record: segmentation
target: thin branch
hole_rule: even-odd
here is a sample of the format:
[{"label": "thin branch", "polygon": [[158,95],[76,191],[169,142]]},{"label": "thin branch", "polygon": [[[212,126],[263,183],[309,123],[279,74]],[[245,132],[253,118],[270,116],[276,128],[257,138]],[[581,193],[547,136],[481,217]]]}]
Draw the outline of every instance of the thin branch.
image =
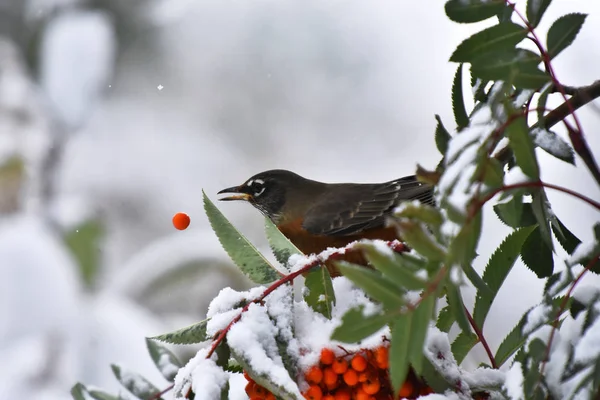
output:
[{"label": "thin branch", "polygon": [[493,368],[498,370],[498,366],[494,356],[484,336],[482,330],[478,326],[474,320],[472,316],[466,307],[464,307],[467,317],[471,326],[475,332],[477,336],[479,341],[482,345],[487,354]]},{"label": "thin branch", "polygon": [[570,88],[575,90],[569,93],[572,93],[572,97],[546,115],[539,125],[547,129],[555,125],[563,120],[574,111],[589,103],[600,96],[600,79],[590,85],[578,88]]},{"label": "thin branch", "polygon": [[174,383],[157,393],[149,397],[148,400],[157,400],[161,398],[162,396],[168,392],[173,389],[175,384]]}]

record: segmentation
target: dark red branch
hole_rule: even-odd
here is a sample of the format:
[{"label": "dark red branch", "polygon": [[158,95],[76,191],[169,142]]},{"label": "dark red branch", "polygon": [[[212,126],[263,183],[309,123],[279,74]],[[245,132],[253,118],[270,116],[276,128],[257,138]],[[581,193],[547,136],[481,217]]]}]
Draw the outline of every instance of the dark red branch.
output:
[{"label": "dark red branch", "polygon": [[464,307],[467,317],[471,326],[475,332],[477,336],[479,341],[482,345],[487,354],[493,368],[498,370],[498,366],[494,356],[481,329],[479,327],[474,320],[468,309]]}]

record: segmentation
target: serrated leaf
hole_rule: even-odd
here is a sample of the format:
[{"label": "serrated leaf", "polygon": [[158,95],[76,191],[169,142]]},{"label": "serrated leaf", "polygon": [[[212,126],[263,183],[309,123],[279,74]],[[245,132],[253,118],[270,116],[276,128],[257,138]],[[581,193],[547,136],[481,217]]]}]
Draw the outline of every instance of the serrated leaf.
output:
[{"label": "serrated leaf", "polygon": [[439,313],[436,325],[441,331],[448,333],[456,320],[449,306],[445,306]]},{"label": "serrated leaf", "polygon": [[574,149],[564,140],[554,132],[544,129],[536,128],[531,131],[534,138],[534,144],[553,156],[570,164],[575,165]]},{"label": "serrated leaf", "polygon": [[364,306],[362,307],[351,309],[346,312],[342,318],[342,322],[332,333],[331,339],[346,343],[357,343],[377,332],[392,320],[393,316],[389,314],[377,314],[366,316],[363,313]]},{"label": "serrated leaf", "polygon": [[406,267],[403,258],[399,255],[394,253],[388,254],[383,254],[374,247],[374,245],[366,244],[362,244],[358,247],[362,248],[369,263],[377,270],[396,284],[409,290],[419,290],[425,288],[427,281],[416,276],[412,270]]},{"label": "serrated leaf", "polygon": [[124,387],[131,393],[142,400],[158,400],[163,398],[155,396],[161,391],[141,375],[131,371],[127,371],[118,365],[112,364],[111,368],[116,378],[121,384]]},{"label": "serrated leaf", "polygon": [[336,301],[331,278],[328,269],[324,267],[320,267],[309,272],[305,279],[305,284],[306,290],[304,295],[304,299],[309,306],[315,311],[318,312],[328,319],[331,319],[333,306],[334,306]]},{"label": "serrated leaf", "polygon": [[95,279],[99,270],[101,253],[101,241],[104,236],[104,229],[101,223],[96,220],[89,220],[75,227],[65,234],[64,241],[66,245],[76,260],[84,282],[88,287],[92,287],[95,283]]},{"label": "serrated leaf", "polygon": [[553,224],[557,224],[555,215],[550,208],[550,204],[543,188],[540,188],[532,192],[532,211],[540,229],[540,234],[552,252],[554,250],[551,230],[550,226]]},{"label": "serrated leaf", "polygon": [[462,63],[458,67],[454,77],[451,93],[452,104],[453,112],[458,131],[469,125],[469,120],[467,112],[465,106],[463,95],[462,80]]},{"label": "serrated leaf", "polygon": [[71,388],[70,393],[74,400],[88,400],[86,397],[85,393],[87,393],[87,389],[86,388],[83,384],[78,382]]},{"label": "serrated leaf", "polygon": [[501,0],[492,0],[488,1],[474,0],[449,0],[445,5],[445,10],[448,18],[455,22],[464,23],[472,23],[482,21],[494,16],[500,12],[505,8],[505,2]]},{"label": "serrated leaf", "polygon": [[537,66],[541,61],[541,57],[533,52],[527,50],[514,48],[485,53],[472,59],[472,63],[471,72],[477,77],[484,80],[501,80],[518,88],[529,89],[538,89],[551,80],[548,74],[540,70]]},{"label": "serrated leaf", "polygon": [[548,32],[547,39],[547,51],[550,57],[553,58],[566,48],[573,42],[580,30],[587,16],[586,14],[577,13],[573,13],[562,16],[553,23]]},{"label": "serrated leaf", "polygon": [[230,223],[220,211],[203,192],[204,207],[210,223],[221,244],[232,260],[240,269],[247,276],[254,282],[260,284],[270,283],[281,277],[280,273],[276,269],[258,250],[249,240]]},{"label": "serrated leaf", "polygon": [[557,219],[558,229],[553,223],[551,226],[553,232],[558,241],[566,252],[569,254],[573,253],[575,249],[581,242],[559,219]]},{"label": "serrated leaf", "polygon": [[509,140],[509,144],[515,156],[517,164],[518,164],[525,174],[534,179],[539,179],[539,167],[537,161],[531,136],[529,134],[529,129],[524,118],[523,117],[519,117],[508,126],[506,130],[506,134]]},{"label": "serrated leaf", "polygon": [[502,366],[513,354],[522,348],[525,343],[527,338],[522,335],[522,328],[523,324],[521,320],[509,333],[504,339],[498,348],[494,357],[498,367]]},{"label": "serrated leaf", "polygon": [[531,26],[535,28],[541,20],[543,15],[550,4],[551,0],[528,0],[527,2],[526,13],[527,19]]},{"label": "serrated leaf", "polygon": [[527,267],[536,274],[538,278],[545,278],[552,275],[554,266],[552,250],[548,246],[546,242],[542,238],[540,231],[539,226],[536,226],[523,245],[521,253],[521,258]]},{"label": "serrated leaf", "polygon": [[349,263],[344,261],[336,262],[336,264],[343,276],[351,280],[356,285],[365,291],[368,296],[380,302],[388,309],[397,309],[405,303],[402,288],[398,286],[393,282],[383,276],[380,272],[372,270],[366,267]]},{"label": "serrated leaf", "polygon": [[534,225],[537,223],[535,216],[533,212],[531,203],[523,203],[522,195],[514,195],[512,199],[508,202],[494,205],[493,209],[500,220],[505,224],[513,228],[519,228]]},{"label": "serrated leaf", "polygon": [[475,270],[471,264],[462,265],[462,269],[465,275],[478,291],[482,293],[491,293],[490,289],[485,282],[479,275]]},{"label": "serrated leaf", "polygon": [[196,344],[208,340],[207,333],[207,324],[210,319],[208,318],[199,322],[172,332],[149,338],[152,339],[164,342],[174,344]]},{"label": "serrated leaf", "polygon": [[437,124],[435,132],[435,140],[436,146],[438,150],[442,155],[442,157],[446,153],[451,136],[445,127],[439,115],[436,114],[435,117]]},{"label": "serrated leaf", "polygon": [[469,63],[481,57],[485,53],[503,50],[507,50],[513,48],[526,37],[527,31],[525,27],[511,22],[506,22],[495,25],[477,33],[466,39],[458,46],[450,58],[451,62]]},{"label": "serrated leaf", "polygon": [[303,254],[286,236],[282,234],[273,222],[267,217],[265,219],[265,231],[271,249],[278,262],[283,266],[287,266],[290,256],[296,254]]},{"label": "serrated leaf", "polygon": [[400,316],[395,320],[392,329],[392,335],[389,353],[389,371],[391,383],[395,393],[398,394],[406,378],[409,367],[409,350],[413,313],[407,313]]},{"label": "serrated leaf", "polygon": [[534,229],[534,227],[528,227],[514,231],[506,237],[494,252],[490,258],[484,270],[483,279],[491,291],[487,293],[479,291],[477,292],[473,316],[476,325],[482,329],[492,304],[503,283],[510,272],[521,252],[523,245]]},{"label": "serrated leaf", "polygon": [[423,354],[423,348],[428,329],[432,318],[436,302],[436,296],[434,293],[430,293],[423,298],[418,306],[413,312],[408,353],[408,359],[411,365],[417,374],[421,373],[424,355]]},{"label": "serrated leaf", "polygon": [[446,286],[446,296],[449,308],[454,318],[458,324],[461,330],[468,333],[471,333],[471,327],[468,319],[466,313],[465,308],[459,288],[455,284],[448,283]]},{"label": "serrated leaf", "polygon": [[466,356],[474,346],[478,343],[478,338],[476,334],[470,333],[465,333],[464,331],[459,333],[459,334],[453,342],[451,346],[452,353],[456,360],[457,364],[461,364]]},{"label": "serrated leaf", "polygon": [[159,371],[163,375],[167,381],[172,382],[179,369],[183,366],[177,357],[168,349],[164,346],[151,339],[146,338],[146,344],[152,360]]}]

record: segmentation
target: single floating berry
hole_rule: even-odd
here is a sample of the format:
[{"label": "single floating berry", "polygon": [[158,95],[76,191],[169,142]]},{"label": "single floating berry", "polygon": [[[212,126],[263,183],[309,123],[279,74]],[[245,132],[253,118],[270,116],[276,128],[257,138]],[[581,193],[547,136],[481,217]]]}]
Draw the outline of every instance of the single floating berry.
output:
[{"label": "single floating berry", "polygon": [[190,224],[190,218],[187,214],[180,212],[178,212],[173,216],[172,221],[174,227],[179,230],[185,230]]}]

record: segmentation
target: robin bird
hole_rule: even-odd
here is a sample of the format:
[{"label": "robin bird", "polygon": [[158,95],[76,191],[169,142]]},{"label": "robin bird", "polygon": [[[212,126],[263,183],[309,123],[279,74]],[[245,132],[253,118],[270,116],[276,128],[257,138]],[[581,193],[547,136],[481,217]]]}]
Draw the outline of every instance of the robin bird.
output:
[{"label": "robin bird", "polygon": [[[386,226],[386,219],[396,206],[405,201],[417,200],[425,204],[433,205],[433,186],[419,181],[414,175],[382,183],[367,184],[347,183],[325,183],[307,179],[288,170],[270,170],[256,174],[240,185],[220,190],[218,194],[234,194],[218,199],[223,201],[238,200],[247,201],[269,218],[288,239],[304,254],[318,253],[330,247],[343,247],[358,239],[378,239],[390,241],[398,238],[396,231],[393,227]],[[347,261],[365,265],[367,263],[357,251],[344,257]],[[325,263],[333,277],[340,274],[331,263]]]}]

